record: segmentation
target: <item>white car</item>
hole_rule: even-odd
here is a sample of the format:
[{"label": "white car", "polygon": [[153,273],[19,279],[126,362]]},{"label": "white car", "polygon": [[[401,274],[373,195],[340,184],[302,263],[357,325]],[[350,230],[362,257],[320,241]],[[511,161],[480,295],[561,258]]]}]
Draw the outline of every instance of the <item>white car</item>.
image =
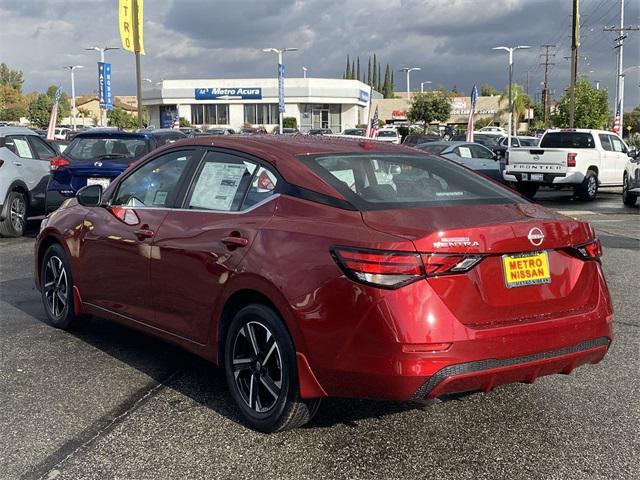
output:
[{"label": "white car", "polygon": [[395,128],[383,128],[378,130],[377,139],[378,141],[397,144],[400,144],[400,136]]},{"label": "white car", "polygon": [[67,133],[71,131],[71,129],[63,127],[56,127],[54,130],[54,138],[58,140],[66,140],[66,137]]},{"label": "white car", "polygon": [[25,230],[27,218],[31,216],[37,216],[44,214],[45,195],[50,169],[49,160],[56,156],[56,151],[32,130],[20,127],[0,127],[0,236],[15,237],[22,236]]},{"label": "white car", "polygon": [[519,192],[529,197],[533,197],[540,186],[571,187],[580,199],[590,201],[595,199],[599,186],[622,186],[623,176],[629,155],[633,153],[619,136],[609,131],[584,129],[558,129],[547,131],[541,139],[538,147],[508,148],[504,176],[506,181],[515,183]]},{"label": "white car", "polygon": [[507,136],[507,133],[505,129],[501,127],[493,126],[487,126],[478,130],[477,133],[492,134],[502,136]]},{"label": "white car", "polygon": [[640,153],[635,149],[629,149],[629,158],[627,161],[623,175],[623,188],[622,199],[624,204],[631,207],[635,206],[637,199],[640,194]]}]

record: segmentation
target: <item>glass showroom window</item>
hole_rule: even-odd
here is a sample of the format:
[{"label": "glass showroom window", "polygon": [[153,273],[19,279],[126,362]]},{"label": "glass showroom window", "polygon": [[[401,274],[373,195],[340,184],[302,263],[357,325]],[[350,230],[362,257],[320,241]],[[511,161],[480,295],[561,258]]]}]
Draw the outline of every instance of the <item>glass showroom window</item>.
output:
[{"label": "glass showroom window", "polygon": [[204,114],[204,120],[206,124],[215,125],[228,124],[228,105],[220,104],[210,104],[208,105],[204,105],[205,109]]},{"label": "glass showroom window", "polygon": [[244,109],[244,113],[245,123],[262,125],[267,124],[278,124],[278,104],[245,104]]},{"label": "glass showroom window", "polygon": [[202,104],[191,104],[191,123],[195,125],[204,125],[204,113]]}]

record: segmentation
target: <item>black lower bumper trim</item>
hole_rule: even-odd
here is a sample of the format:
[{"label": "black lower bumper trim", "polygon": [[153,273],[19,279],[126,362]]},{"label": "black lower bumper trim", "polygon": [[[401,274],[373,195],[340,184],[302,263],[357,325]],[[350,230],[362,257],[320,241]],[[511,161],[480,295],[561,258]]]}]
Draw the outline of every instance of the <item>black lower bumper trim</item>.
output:
[{"label": "black lower bumper trim", "polygon": [[576,345],[563,348],[556,350],[544,352],[523,356],[504,359],[489,359],[447,366],[438,371],[432,376],[428,378],[425,382],[415,393],[413,397],[416,400],[425,398],[436,386],[449,377],[464,374],[521,364],[525,364],[529,362],[551,358],[610,345],[610,340],[606,337],[600,337],[595,339],[587,340]]}]

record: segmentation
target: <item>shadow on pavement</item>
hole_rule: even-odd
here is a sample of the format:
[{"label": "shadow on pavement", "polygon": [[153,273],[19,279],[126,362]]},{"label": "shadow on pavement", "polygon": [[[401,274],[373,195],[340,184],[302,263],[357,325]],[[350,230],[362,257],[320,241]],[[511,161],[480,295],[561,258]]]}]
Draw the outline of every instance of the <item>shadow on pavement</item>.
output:
[{"label": "shadow on pavement", "polygon": [[[207,361],[158,338],[153,337],[111,321],[94,317],[68,333],[114,358],[147,375],[159,384],[179,392],[199,404],[211,409],[235,422],[243,423],[243,419],[228,391],[224,371]],[[424,407],[424,405],[410,402],[387,402],[367,400],[330,398],[324,400],[310,427],[329,427],[339,424],[356,427],[359,419],[378,418]],[[0,299],[35,319],[44,322],[45,314],[41,304],[40,294],[35,288],[31,278],[0,282]],[[171,407],[180,410],[193,407],[187,402],[178,402]],[[5,333],[23,328],[22,324],[6,325]]]}]

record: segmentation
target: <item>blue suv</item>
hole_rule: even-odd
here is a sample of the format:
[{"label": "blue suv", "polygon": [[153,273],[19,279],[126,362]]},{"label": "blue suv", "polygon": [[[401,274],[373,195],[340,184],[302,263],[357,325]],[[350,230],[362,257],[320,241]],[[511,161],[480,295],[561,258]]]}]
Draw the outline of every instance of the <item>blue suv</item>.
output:
[{"label": "blue suv", "polygon": [[73,197],[79,189],[87,185],[98,184],[105,188],[130,165],[151,151],[161,146],[187,137],[184,133],[173,129],[144,130],[139,132],[126,132],[117,130],[93,129],[92,130],[78,134],[61,154],[50,161],[50,175],[47,187],[45,203],[47,213],[54,211],[68,198]]}]

